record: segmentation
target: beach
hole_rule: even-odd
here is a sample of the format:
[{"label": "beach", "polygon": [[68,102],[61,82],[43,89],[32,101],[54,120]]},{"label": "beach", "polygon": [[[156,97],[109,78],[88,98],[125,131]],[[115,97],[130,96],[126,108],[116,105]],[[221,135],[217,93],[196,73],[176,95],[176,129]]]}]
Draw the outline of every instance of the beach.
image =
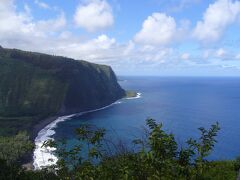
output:
[{"label": "beach", "polygon": [[[54,155],[53,151],[56,149],[47,147],[42,147],[43,143],[48,140],[54,140],[52,137],[55,133],[54,129],[56,128],[58,123],[61,122],[68,120],[77,115],[78,116],[88,113],[89,113],[105,109],[114,105],[121,103],[121,102],[122,101],[118,100],[117,101],[109,105],[96,109],[77,113],[69,115],[61,116],[54,116],[46,118],[34,127],[33,134],[34,139],[35,147],[34,151],[32,155],[32,165],[34,169],[40,169],[43,167],[52,165],[56,163],[58,158]],[[137,93],[136,97],[129,97],[124,99],[134,99],[139,98],[141,97],[141,93]],[[47,160],[51,159],[51,161]]]}]

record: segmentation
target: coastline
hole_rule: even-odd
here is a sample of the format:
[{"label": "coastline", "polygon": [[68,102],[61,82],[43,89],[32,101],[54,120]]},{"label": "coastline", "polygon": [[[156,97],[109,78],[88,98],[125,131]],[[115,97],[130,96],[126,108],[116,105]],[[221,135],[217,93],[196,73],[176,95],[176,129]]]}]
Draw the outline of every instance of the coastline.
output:
[{"label": "coastline", "polygon": [[[100,108],[86,111],[68,115],[56,115],[45,118],[45,119],[34,126],[32,136],[35,145],[35,149],[34,150],[31,154],[31,162],[28,163],[23,166],[27,168],[27,169],[31,169],[35,170],[37,169],[41,169],[42,166],[48,166],[56,163],[57,159],[57,157],[53,155],[52,151],[56,150],[52,148],[45,148],[41,147],[44,141],[51,139],[53,139],[52,137],[55,133],[54,128],[57,128],[56,127],[59,122],[62,122],[72,118],[73,117],[77,115],[81,115],[105,109],[112,106],[113,105],[121,103],[121,99],[128,99],[126,100],[132,99],[136,99],[141,97],[141,93],[136,93],[136,96],[132,97],[128,97],[122,98],[108,105]],[[51,159],[50,163],[46,160]]]},{"label": "coastline", "polygon": [[[54,128],[56,128],[58,123],[69,119],[74,116],[75,116],[75,114],[71,114],[73,115],[61,116],[57,118],[42,129],[39,131],[37,137],[36,137],[34,142],[35,144],[35,148],[33,152],[33,164],[32,162],[33,169],[40,169],[43,167],[44,167],[55,164],[57,162],[57,158],[53,153],[53,152],[55,149],[56,148],[44,147],[43,146],[44,142],[48,140],[55,140],[51,137],[55,134],[55,132]],[[48,160],[52,159],[51,160],[51,161]]]},{"label": "coastline", "polygon": [[[52,115],[54,116],[50,116],[45,118],[39,122],[34,126],[30,137],[31,137],[32,141],[34,144],[35,146],[35,140],[38,135],[39,132],[43,129],[49,124],[56,120],[59,116],[57,115]],[[24,163],[23,166],[24,167],[27,169],[32,170],[34,170],[33,161],[34,151],[32,151],[27,157],[27,163]]]},{"label": "coastline", "polygon": [[33,141],[34,141],[40,131],[49,124],[55,120],[60,116],[57,115],[53,115],[55,116],[50,116],[42,120],[37,124],[33,127],[33,130],[31,136]]},{"label": "coastline", "polygon": [[136,99],[141,98],[142,93],[138,93],[140,92],[136,93],[136,95],[132,97],[126,97],[123,99],[128,99],[128,100],[132,99]]},{"label": "coastline", "polygon": [[[68,116],[74,114],[78,114],[85,113],[83,112],[79,112],[75,113],[62,113],[60,114],[58,113],[55,115],[50,116],[45,118],[39,122],[33,127],[33,132],[32,130],[31,137],[33,141],[34,141],[40,131],[49,124],[54,121],[59,117],[64,116]],[[135,94],[137,95],[133,97],[124,97],[120,99],[117,100],[109,105],[106,106],[110,106],[110,105],[115,103],[121,100],[122,99],[135,99],[140,98],[142,94],[139,92]],[[100,108],[98,109],[86,111],[85,112],[91,112],[96,110],[100,110],[101,108]],[[103,108],[107,107],[105,106],[103,107],[101,107]]]}]

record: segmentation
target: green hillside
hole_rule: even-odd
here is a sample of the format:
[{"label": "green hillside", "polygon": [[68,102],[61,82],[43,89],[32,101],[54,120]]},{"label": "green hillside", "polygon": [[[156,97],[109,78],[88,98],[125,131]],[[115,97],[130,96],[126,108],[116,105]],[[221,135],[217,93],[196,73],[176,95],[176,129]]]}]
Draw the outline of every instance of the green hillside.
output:
[{"label": "green hillside", "polygon": [[26,130],[31,131],[32,127],[44,118],[56,114],[63,115],[98,108],[109,104],[124,96],[125,92],[118,84],[115,74],[109,66],[95,64],[82,61],[78,61],[68,58],[37,53],[22,51],[14,49],[8,49],[0,48],[0,131],[0,135],[5,135],[14,134],[20,130]]}]

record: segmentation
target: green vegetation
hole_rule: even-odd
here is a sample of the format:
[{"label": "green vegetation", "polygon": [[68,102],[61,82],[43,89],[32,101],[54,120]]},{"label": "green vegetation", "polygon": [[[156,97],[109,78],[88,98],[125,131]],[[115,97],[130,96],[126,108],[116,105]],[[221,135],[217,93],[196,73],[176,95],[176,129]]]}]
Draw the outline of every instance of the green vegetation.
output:
[{"label": "green vegetation", "polygon": [[217,133],[220,129],[218,123],[212,125],[210,129],[200,128],[200,135],[199,139],[189,139],[184,146],[179,146],[176,141],[174,135],[163,130],[162,124],[157,124],[155,120],[149,118],[146,122],[148,129],[146,133],[146,139],[137,139],[132,142],[137,150],[131,151],[121,146],[113,145],[116,149],[109,153],[104,139],[105,129],[93,129],[86,125],[81,127],[76,130],[76,134],[78,138],[78,143],[71,148],[67,147],[67,142],[56,142],[50,141],[45,143],[45,146],[50,146],[57,147],[56,153],[60,159],[56,165],[37,171],[27,170],[21,166],[28,153],[31,153],[33,146],[26,132],[16,133],[22,130],[26,130],[31,133],[34,126],[44,118],[57,114],[62,114],[78,112],[101,107],[107,105],[124,96],[131,97],[136,96],[136,92],[131,91],[125,92],[119,85],[112,69],[108,66],[94,64],[83,61],[77,61],[68,58],[48,55],[30,52],[26,52],[14,49],[5,49],[0,47],[0,135],[5,135],[0,137],[0,179],[6,180],[23,179],[45,180],[46,179],[104,179],[145,179],[149,180],[156,179],[181,179],[205,179],[227,180],[236,179],[240,168],[240,159],[225,161],[208,161],[207,158],[212,151],[216,142]]},{"label": "green vegetation", "polygon": [[107,105],[126,95],[124,91],[118,84],[115,74],[109,66],[95,64],[82,61],[78,61],[68,58],[37,53],[22,51],[14,49],[8,49],[0,48],[0,135],[13,135],[22,130],[32,131],[33,127],[45,118],[57,114],[69,114],[97,108]]},{"label": "green vegetation", "polygon": [[[105,148],[104,141],[105,129],[93,129],[87,125],[83,125],[75,131],[78,138],[78,143],[71,148],[67,148],[66,141],[57,142],[51,141],[45,142],[44,146],[57,147],[56,153],[59,158],[57,164],[51,167],[47,167],[42,170],[35,171],[27,170],[21,167],[18,160],[24,153],[31,149],[31,145],[25,133],[21,133],[14,137],[8,138],[0,137],[0,179],[81,179],[85,180],[98,179],[102,180],[109,179],[122,179],[151,180],[158,179],[169,180],[173,179],[192,180],[236,180],[240,166],[240,159],[225,161],[208,161],[206,158],[212,151],[216,142],[217,133],[220,129],[217,123],[212,125],[210,129],[199,128],[201,134],[199,139],[189,139],[184,147],[178,146],[173,134],[166,133],[163,129],[161,124],[157,124],[155,120],[151,119],[147,119],[146,123],[148,127],[146,135],[146,139],[135,139],[132,144],[139,146],[138,151],[116,151],[114,155],[110,155]],[[117,146],[116,149],[121,148]]]},{"label": "green vegetation", "polygon": [[[132,142],[140,147],[138,152],[124,151],[113,156],[109,156],[105,152],[103,141],[105,132],[103,129],[93,130],[89,130],[89,127],[83,126],[76,131],[78,137],[79,143],[69,150],[66,149],[66,142],[61,143],[59,144],[51,141],[45,144],[49,146],[58,147],[56,152],[60,159],[57,165],[52,167],[53,169],[57,169],[57,173],[61,178],[70,179],[227,179],[236,179],[237,173],[236,168],[233,166],[238,163],[234,161],[219,162],[215,161],[209,163],[206,158],[212,151],[216,142],[217,133],[220,129],[218,123],[214,124],[208,131],[204,128],[199,128],[201,135],[199,139],[189,139],[186,143],[186,147],[179,147],[176,142],[173,134],[166,133],[162,128],[162,124],[158,124],[152,119],[148,119],[146,122],[149,128],[147,135],[147,140],[137,139]],[[87,145],[88,153],[84,154],[85,149],[83,145]]]},{"label": "green vegetation", "polygon": [[29,141],[29,136],[27,136],[26,132],[21,132],[16,135],[17,136],[9,137],[0,137],[0,179],[16,179],[19,173],[24,170],[20,167],[21,161],[19,160],[24,157],[26,153],[30,152],[33,148],[33,146],[30,140]]},{"label": "green vegetation", "polygon": [[19,132],[16,136],[10,137],[0,137],[0,159],[6,161],[6,163],[10,165],[13,164],[26,154],[28,152],[33,149],[33,146],[30,140],[29,141],[29,137],[26,132]]}]

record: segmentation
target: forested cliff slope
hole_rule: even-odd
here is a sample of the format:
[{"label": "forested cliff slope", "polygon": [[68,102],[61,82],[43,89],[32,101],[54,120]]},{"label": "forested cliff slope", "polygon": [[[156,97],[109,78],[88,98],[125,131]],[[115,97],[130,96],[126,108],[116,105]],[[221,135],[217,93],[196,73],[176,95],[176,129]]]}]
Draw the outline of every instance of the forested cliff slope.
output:
[{"label": "forested cliff slope", "polygon": [[125,92],[118,83],[115,75],[110,66],[94,64],[84,61],[79,61],[68,58],[18,50],[16,49],[7,49],[0,47],[0,134],[12,134],[19,130],[29,130],[43,118],[53,115],[60,114],[58,115],[69,114],[102,107],[111,103],[124,96]]}]

